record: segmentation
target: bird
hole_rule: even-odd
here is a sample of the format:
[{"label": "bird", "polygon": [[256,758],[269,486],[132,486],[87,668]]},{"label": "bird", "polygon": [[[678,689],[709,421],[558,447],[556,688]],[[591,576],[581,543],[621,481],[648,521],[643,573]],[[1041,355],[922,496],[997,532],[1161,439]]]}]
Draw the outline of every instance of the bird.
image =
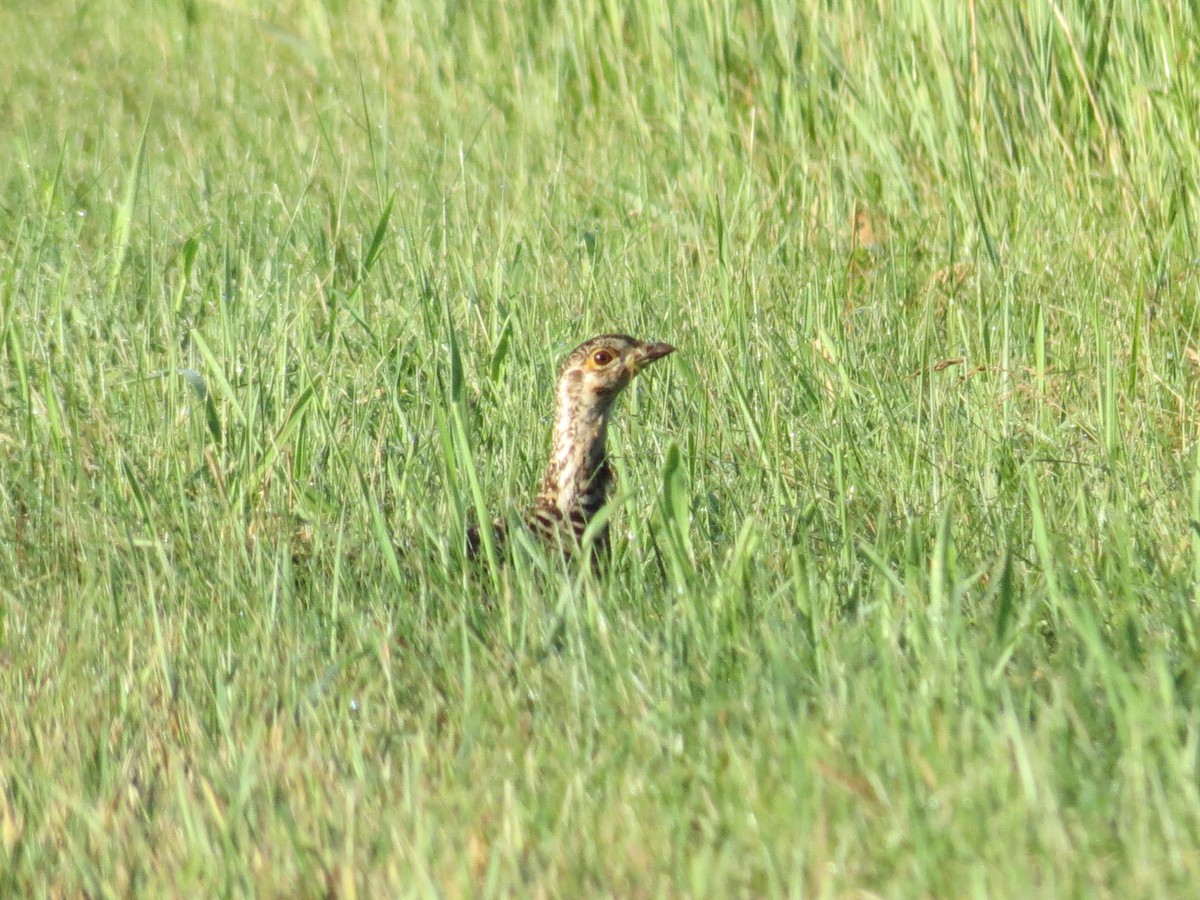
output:
[{"label": "bird", "polygon": [[[675,352],[676,348],[668,343],[643,341],[625,334],[603,334],[583,342],[567,355],[557,376],[555,411],[550,456],[537,494],[522,520],[525,528],[544,543],[559,548],[567,558],[580,549],[586,528],[611,495],[615,480],[606,452],[607,430],[616,399],[644,367]],[[470,527],[467,534],[467,556],[477,558],[483,546],[479,528]],[[606,522],[595,534],[597,556],[608,555],[608,527]],[[504,546],[508,521],[498,518],[491,525],[497,547]]]}]

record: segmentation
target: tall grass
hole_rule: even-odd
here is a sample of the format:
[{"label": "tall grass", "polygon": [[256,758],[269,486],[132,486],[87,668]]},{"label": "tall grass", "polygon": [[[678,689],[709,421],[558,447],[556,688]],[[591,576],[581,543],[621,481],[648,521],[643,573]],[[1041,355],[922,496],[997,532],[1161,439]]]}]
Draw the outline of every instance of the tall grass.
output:
[{"label": "tall grass", "polygon": [[[1187,3],[695,3],[99,3],[0,13],[0,379],[0,883],[7,893],[592,894],[1170,895],[1186,893],[1200,876],[1196,682],[1200,499],[1196,418],[1200,23]],[[465,526],[528,501],[546,452],[555,365],[577,341],[609,329],[673,342],[681,351],[645,374],[621,402],[612,442],[622,486],[608,571],[580,571],[520,541],[504,566],[463,559]]]}]

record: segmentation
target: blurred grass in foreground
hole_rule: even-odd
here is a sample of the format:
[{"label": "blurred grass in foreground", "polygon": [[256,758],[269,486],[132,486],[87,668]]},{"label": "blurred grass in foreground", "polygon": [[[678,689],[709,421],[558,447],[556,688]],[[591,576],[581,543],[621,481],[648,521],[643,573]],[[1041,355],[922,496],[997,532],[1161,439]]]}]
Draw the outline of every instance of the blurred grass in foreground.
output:
[{"label": "blurred grass in foreground", "polygon": [[[98,1],[0,17],[0,528],[0,884],[8,894],[783,894],[1180,896],[1200,878],[1196,588],[1200,567],[1197,316],[1200,22],[1189,4],[1083,3],[652,3],[158,3]],[[458,550],[478,492],[496,512],[526,502],[541,470],[556,362],[579,339],[615,328],[682,348],[622,401],[614,438],[623,489],[613,568],[599,579],[528,552],[497,573],[467,567]]]}]

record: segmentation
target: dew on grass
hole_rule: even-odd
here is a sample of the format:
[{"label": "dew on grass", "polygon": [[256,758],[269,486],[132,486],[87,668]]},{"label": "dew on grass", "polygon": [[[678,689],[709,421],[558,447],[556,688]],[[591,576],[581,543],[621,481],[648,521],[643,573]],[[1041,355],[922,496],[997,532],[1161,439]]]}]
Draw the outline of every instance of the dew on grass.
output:
[{"label": "dew on grass", "polygon": [[181,368],[179,372],[200,400],[206,399],[207,393],[207,389],[205,381],[201,373],[193,369],[187,368]]}]

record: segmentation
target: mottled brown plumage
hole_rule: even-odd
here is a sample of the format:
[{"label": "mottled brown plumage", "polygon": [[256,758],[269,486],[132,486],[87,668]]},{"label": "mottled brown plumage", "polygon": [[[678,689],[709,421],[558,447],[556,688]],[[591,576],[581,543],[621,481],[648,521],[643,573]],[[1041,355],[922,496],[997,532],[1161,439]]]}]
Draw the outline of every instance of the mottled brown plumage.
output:
[{"label": "mottled brown plumage", "polygon": [[[550,456],[539,491],[524,520],[530,531],[549,543],[560,545],[566,554],[579,546],[589,522],[606,502],[613,486],[613,474],[606,455],[606,436],[613,403],[642,367],[675,351],[670,344],[645,342],[620,333],[598,336],[578,346],[564,360],[556,386],[556,409]],[[468,553],[474,557],[480,549],[480,536],[475,528],[468,532]],[[607,525],[596,534],[596,543],[602,552],[607,549]],[[494,522],[496,539],[503,539],[503,521]]]}]

